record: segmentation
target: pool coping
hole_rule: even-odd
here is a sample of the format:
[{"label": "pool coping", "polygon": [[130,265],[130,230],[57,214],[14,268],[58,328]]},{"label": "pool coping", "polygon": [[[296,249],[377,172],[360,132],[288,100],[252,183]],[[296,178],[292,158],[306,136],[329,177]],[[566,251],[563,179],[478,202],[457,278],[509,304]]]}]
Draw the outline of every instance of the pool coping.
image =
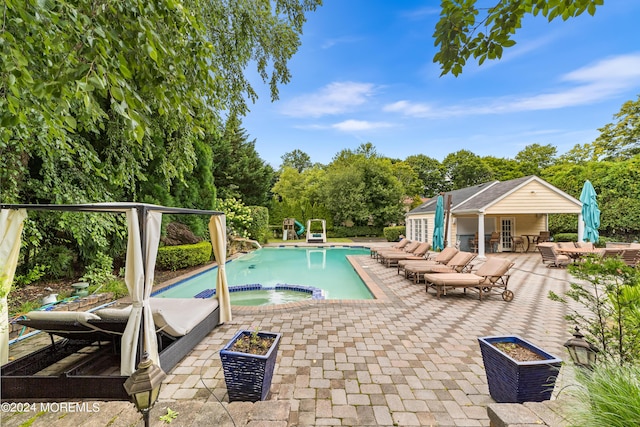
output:
[{"label": "pool coping", "polygon": [[[308,306],[311,304],[376,304],[388,302],[389,297],[367,272],[358,259],[360,257],[368,257],[365,255],[347,255],[346,258],[369,290],[373,297],[372,299],[320,299],[316,300],[310,299],[290,303],[256,306],[232,306],[232,311],[253,312],[258,312],[282,310]],[[181,281],[204,272],[219,265],[215,262],[205,265],[188,273],[175,277],[156,286],[153,290],[154,294],[172,286]],[[305,248],[312,247],[326,248],[331,247],[347,247],[351,248],[356,247],[370,249],[370,246],[361,244],[351,245],[337,245],[333,244],[319,245],[299,245]],[[227,263],[248,253],[250,252],[242,252],[232,255],[227,261]],[[280,247],[281,245],[268,246],[271,247]],[[289,247],[298,245],[285,245]]]}]

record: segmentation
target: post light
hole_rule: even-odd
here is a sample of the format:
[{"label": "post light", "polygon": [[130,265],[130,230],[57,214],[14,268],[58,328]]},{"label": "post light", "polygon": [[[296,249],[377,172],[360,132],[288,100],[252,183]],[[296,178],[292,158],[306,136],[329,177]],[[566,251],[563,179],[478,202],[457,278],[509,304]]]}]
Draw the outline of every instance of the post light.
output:
[{"label": "post light", "polygon": [[599,350],[591,343],[584,339],[584,337],[580,332],[578,326],[576,326],[573,336],[574,338],[569,339],[564,345],[567,349],[573,362],[578,366],[590,369],[594,367],[596,359],[596,355]]},{"label": "post light", "polygon": [[138,411],[142,413],[145,425],[147,427],[149,426],[149,411],[157,400],[162,382],[166,377],[165,372],[148,358],[146,351],[143,355],[143,359],[139,364],[137,370],[125,381],[124,386],[127,393],[130,396]]}]

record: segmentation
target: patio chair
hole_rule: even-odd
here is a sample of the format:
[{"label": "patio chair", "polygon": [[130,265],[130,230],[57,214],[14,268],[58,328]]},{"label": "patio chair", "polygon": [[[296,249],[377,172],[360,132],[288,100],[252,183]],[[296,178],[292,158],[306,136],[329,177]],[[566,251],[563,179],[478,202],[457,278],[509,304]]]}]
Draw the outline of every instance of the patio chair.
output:
[{"label": "patio chair", "polygon": [[550,240],[550,232],[548,231],[540,231],[539,236],[537,239],[537,243],[549,242]]},{"label": "patio chair", "polygon": [[596,248],[592,242],[575,242],[574,244],[577,248],[593,250]]},{"label": "patio chair", "polygon": [[629,248],[622,251],[621,258],[628,266],[632,267],[636,267],[640,260],[640,248]]},{"label": "patio chair", "polygon": [[471,262],[472,260],[476,258],[477,254],[464,251],[458,251],[445,265],[439,264],[419,264],[408,263],[404,268],[405,274],[405,278],[412,279],[414,284],[418,284],[425,274],[432,273],[459,273],[464,272]]},{"label": "patio chair", "polygon": [[399,260],[397,265],[399,275],[404,269],[405,265],[413,264],[416,265],[445,265],[458,253],[458,249],[454,247],[450,246],[443,249],[442,251],[429,254],[426,259],[416,260],[413,259]]},{"label": "patio chair", "polygon": [[555,249],[557,244],[550,242],[538,243],[537,248],[541,255],[543,264],[547,264],[547,267],[564,267],[569,264],[571,260],[568,256],[557,253]]},{"label": "patio chair", "polygon": [[379,253],[378,261],[388,267],[396,266],[400,260],[409,260],[413,259],[418,260],[425,259],[425,256],[430,248],[430,243],[422,243],[412,252],[397,253],[389,252]]},{"label": "patio chair", "polygon": [[395,250],[400,250],[404,249],[406,245],[410,243],[411,241],[405,238],[403,238],[398,242],[390,246],[372,246],[370,249],[370,256],[373,258],[377,258],[377,255],[378,251],[392,250],[397,249]]},{"label": "patio chair", "polygon": [[381,249],[377,250],[375,258],[379,261],[381,256],[386,253],[411,253],[417,249],[421,242],[417,241],[411,241],[413,242],[408,242],[405,246],[399,249],[395,248],[391,248]]},{"label": "patio chair", "polygon": [[[167,361],[173,365],[165,365],[172,367],[195,345],[202,339],[202,333],[209,333],[213,328],[212,323],[219,324],[219,307],[217,298],[198,299],[194,298],[150,298],[150,304],[158,338],[159,350],[162,351],[171,344],[179,342],[189,347],[176,353],[177,347],[173,349]],[[32,311],[25,314],[24,318],[17,321],[21,325],[46,332],[50,335],[53,343],[53,336],[59,336],[74,341],[79,341],[89,343],[103,341],[110,341],[117,347],[128,321],[131,310],[131,305],[121,308],[102,308],[92,313],[75,311]],[[193,335],[197,340],[190,338],[181,340]],[[197,333],[191,334],[195,330],[202,330]],[[176,354],[180,354],[176,361]]]},{"label": "patio chair", "polygon": [[430,273],[424,275],[426,286],[426,292],[431,287],[435,288],[438,299],[442,294],[446,295],[447,288],[462,288],[466,294],[467,289],[477,290],[481,301],[484,294],[491,292],[495,288],[503,288],[502,295],[503,300],[510,301],[514,298],[514,293],[507,289],[508,281],[510,276],[508,272],[514,264],[511,260],[505,258],[495,257],[490,257],[479,267],[477,271],[468,273]]},{"label": "patio chair", "polygon": [[526,251],[525,247],[525,243],[523,237],[519,236],[511,236],[512,243],[512,247],[514,252],[518,252],[518,248],[520,248],[522,253]]},{"label": "patio chair", "polygon": [[468,241],[469,247],[472,252],[477,252],[478,250],[478,233],[476,232],[474,237],[469,238]]},{"label": "patio chair", "polygon": [[487,242],[490,252],[497,252],[498,247],[500,243],[500,234],[501,233],[493,231],[495,232],[492,232],[490,237]]},{"label": "patio chair", "polygon": [[602,253],[602,257],[605,258],[611,258],[622,257],[622,253],[624,252],[625,248],[617,247],[608,247],[603,249]]}]

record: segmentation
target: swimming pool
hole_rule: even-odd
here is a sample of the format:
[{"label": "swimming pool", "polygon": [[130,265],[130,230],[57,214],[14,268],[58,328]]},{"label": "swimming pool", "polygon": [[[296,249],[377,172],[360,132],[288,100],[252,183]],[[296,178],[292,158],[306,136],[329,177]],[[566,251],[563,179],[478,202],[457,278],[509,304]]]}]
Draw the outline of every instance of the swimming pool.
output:
[{"label": "swimming pool", "polygon": [[[247,300],[246,295],[234,292],[234,288],[244,285],[260,284],[264,287],[275,287],[282,284],[297,285],[322,289],[324,298],[329,299],[373,299],[372,294],[346,258],[347,255],[369,255],[370,249],[360,247],[282,247],[276,248],[264,247],[226,263],[226,272],[231,294],[231,300],[233,305],[255,305],[243,303],[242,300]],[[207,290],[215,289],[216,284],[217,266],[202,273],[179,282],[172,286],[154,293],[153,297],[180,298],[190,298]],[[276,300],[282,297],[276,296]]]}]

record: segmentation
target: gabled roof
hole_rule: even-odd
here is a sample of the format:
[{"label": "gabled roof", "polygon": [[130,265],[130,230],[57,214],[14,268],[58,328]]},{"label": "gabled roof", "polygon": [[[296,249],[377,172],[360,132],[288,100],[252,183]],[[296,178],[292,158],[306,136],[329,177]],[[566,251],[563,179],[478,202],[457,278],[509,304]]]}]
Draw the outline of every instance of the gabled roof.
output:
[{"label": "gabled roof", "polygon": [[[471,198],[481,193],[492,186],[499,183],[499,181],[493,181],[465,188],[444,193],[445,201],[447,196],[451,195],[452,203],[452,210],[457,206]],[[435,212],[437,201],[437,197],[433,197],[423,204],[408,212],[408,214],[413,214]]]},{"label": "gabled roof", "polygon": [[[445,193],[445,202],[447,195],[452,195],[451,213],[472,212],[481,212],[508,196],[523,186],[533,181],[540,183],[567,200],[581,207],[581,202],[538,177],[533,175],[502,182],[498,181],[494,181]],[[435,212],[437,198],[433,198],[422,205],[407,213],[407,215],[430,213]]]}]

